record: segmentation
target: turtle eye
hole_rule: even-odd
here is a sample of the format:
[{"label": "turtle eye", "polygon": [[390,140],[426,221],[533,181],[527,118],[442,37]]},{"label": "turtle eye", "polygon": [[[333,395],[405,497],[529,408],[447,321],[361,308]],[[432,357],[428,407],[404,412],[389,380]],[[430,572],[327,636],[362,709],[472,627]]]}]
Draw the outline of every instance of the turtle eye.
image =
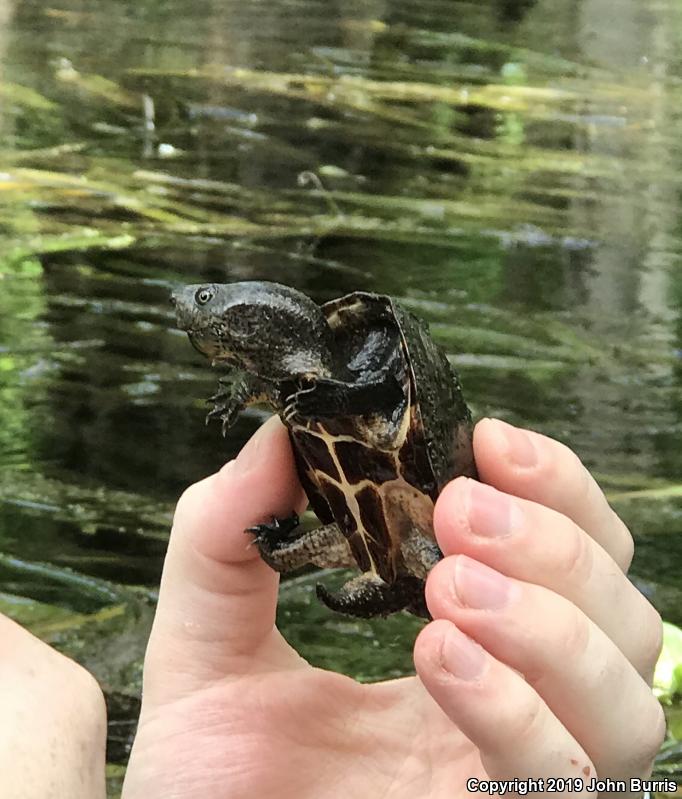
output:
[{"label": "turtle eye", "polygon": [[202,306],[207,304],[211,300],[214,295],[213,289],[206,287],[201,287],[195,294],[195,300],[198,305]]}]

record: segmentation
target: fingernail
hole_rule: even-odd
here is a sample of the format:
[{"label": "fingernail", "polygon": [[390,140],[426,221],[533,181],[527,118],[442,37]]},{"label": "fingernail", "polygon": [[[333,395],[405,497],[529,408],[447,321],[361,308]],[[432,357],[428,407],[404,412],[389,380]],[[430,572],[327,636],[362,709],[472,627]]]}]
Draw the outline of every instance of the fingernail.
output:
[{"label": "fingernail", "polygon": [[485,537],[504,537],[509,535],[518,528],[522,519],[522,512],[518,505],[510,496],[491,487],[473,480],[467,481],[468,493],[466,502],[469,525],[473,534]]},{"label": "fingernail", "polygon": [[482,647],[453,626],[443,635],[440,652],[440,662],[442,668],[457,678],[465,680],[474,680],[482,673],[486,655]]},{"label": "fingernail", "polygon": [[507,577],[492,569],[466,556],[459,556],[456,561],[454,578],[456,595],[464,607],[494,610],[503,608],[508,602],[510,598],[512,583]]},{"label": "fingernail", "polygon": [[537,463],[537,454],[534,443],[531,436],[525,431],[500,420],[495,420],[500,431],[506,440],[508,457],[514,464],[523,468],[529,468],[533,466]]},{"label": "fingernail", "polygon": [[280,422],[272,420],[275,416],[264,423],[247,442],[238,454],[233,467],[243,473],[249,471],[263,461],[266,454],[264,445],[272,431],[272,427]]}]

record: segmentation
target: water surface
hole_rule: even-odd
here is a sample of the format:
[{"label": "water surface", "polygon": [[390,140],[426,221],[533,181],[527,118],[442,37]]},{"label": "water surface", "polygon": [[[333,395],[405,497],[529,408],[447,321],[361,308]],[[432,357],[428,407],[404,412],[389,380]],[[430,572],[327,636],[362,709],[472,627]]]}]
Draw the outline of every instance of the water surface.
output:
[{"label": "water surface", "polygon": [[[621,0],[617,14],[607,0],[491,0],[479,3],[297,0],[250,2],[37,3],[3,3],[0,31],[0,452],[0,573],[3,608],[95,671],[108,692],[112,710],[111,761],[122,762],[136,706],[141,657],[153,608],[173,503],[183,488],[231,458],[263,416],[245,413],[226,439],[203,425],[203,398],[212,393],[215,378],[173,325],[167,292],[173,283],[269,279],[291,284],[321,301],[358,289],[392,293],[426,319],[457,365],[475,415],[494,415],[555,436],[573,448],[596,475],[639,541],[632,573],[668,620],[681,624],[682,507],[680,495],[682,408],[680,282],[682,21],[678,2]],[[314,576],[288,582],[280,610],[283,630],[308,659],[368,680],[409,673],[416,621],[404,617],[369,624],[335,618],[312,599]]]}]

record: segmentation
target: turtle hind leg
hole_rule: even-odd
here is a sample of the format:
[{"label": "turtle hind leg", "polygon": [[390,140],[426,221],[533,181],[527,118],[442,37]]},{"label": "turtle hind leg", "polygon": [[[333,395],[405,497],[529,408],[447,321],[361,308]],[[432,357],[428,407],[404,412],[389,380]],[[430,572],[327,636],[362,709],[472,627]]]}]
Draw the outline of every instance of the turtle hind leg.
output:
[{"label": "turtle hind leg", "polygon": [[347,541],[336,524],[328,524],[297,535],[292,535],[298,524],[298,517],[294,514],[286,519],[273,519],[272,523],[254,526],[246,531],[255,535],[254,542],[258,548],[262,559],[277,572],[288,572],[310,564],[324,568],[351,567],[356,564]]},{"label": "turtle hind leg", "polygon": [[387,616],[401,610],[407,610],[416,615],[430,619],[424,597],[424,583],[421,579],[408,575],[399,578],[390,584],[373,574],[367,572],[349,581],[337,592],[332,593],[319,583],[316,588],[318,599],[333,611],[360,618],[373,618],[379,616]]},{"label": "turtle hind leg", "polygon": [[443,554],[439,548],[435,540],[416,528],[411,534],[406,536],[401,544],[401,551],[406,565],[410,573],[425,580],[431,569],[443,558]]},{"label": "turtle hind leg", "polygon": [[255,534],[254,542],[260,546],[269,549],[273,549],[287,541],[299,525],[300,521],[298,515],[293,511],[290,516],[279,518],[273,516],[270,523],[264,523],[248,528],[245,532]]}]

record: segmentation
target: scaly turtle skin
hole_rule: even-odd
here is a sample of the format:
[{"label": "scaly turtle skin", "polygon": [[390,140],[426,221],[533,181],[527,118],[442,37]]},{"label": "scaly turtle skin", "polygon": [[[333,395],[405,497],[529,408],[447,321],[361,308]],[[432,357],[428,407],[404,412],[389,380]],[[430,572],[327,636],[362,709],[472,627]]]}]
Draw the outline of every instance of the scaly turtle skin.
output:
[{"label": "scaly turtle skin", "polygon": [[172,294],[179,327],[187,332],[193,345],[214,363],[232,366],[231,381],[222,383],[209,416],[221,418],[225,428],[247,404],[266,404],[278,413],[288,428],[301,482],[322,526],[306,533],[297,533],[295,516],[253,528],[263,560],[282,573],[310,563],[323,567],[356,566],[363,572],[334,595],[318,585],[318,597],[331,608],[346,614],[368,618],[404,609],[428,618],[423,589],[428,572],[442,556],[434,538],[432,523],[434,502],[445,483],[459,475],[476,476],[471,444],[472,422],[457,376],[442,350],[431,340],[426,325],[387,296],[358,291],[320,306],[296,290],[275,283],[245,282],[186,286]]}]

